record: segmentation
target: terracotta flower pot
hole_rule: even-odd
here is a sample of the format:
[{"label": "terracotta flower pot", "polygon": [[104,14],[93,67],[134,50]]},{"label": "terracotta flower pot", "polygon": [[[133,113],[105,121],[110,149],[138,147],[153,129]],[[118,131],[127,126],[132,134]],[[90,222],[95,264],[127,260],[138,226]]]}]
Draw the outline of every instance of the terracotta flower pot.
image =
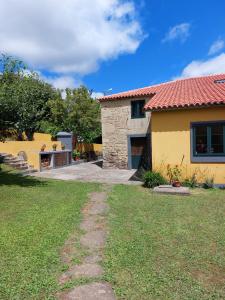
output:
[{"label": "terracotta flower pot", "polygon": [[43,146],[42,144],[41,151],[42,152],[44,152],[46,147],[45,143]]},{"label": "terracotta flower pot", "polygon": [[175,187],[181,187],[181,183],[177,180],[175,181],[173,181],[172,186]]}]

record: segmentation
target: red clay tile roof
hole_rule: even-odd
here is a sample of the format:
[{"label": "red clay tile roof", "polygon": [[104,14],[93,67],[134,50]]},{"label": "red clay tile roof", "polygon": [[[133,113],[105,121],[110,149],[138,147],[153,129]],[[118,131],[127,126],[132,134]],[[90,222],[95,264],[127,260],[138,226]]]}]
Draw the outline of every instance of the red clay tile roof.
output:
[{"label": "red clay tile roof", "polygon": [[222,80],[225,79],[225,74],[221,74],[217,75],[213,75],[201,77],[182,79],[160,84],[138,89],[116,94],[103,97],[99,101],[122,100],[128,98],[133,98],[148,97],[153,96],[146,105],[144,109],[151,110],[161,110],[173,108],[180,108],[198,106],[216,105],[221,104],[225,105],[225,81]]}]

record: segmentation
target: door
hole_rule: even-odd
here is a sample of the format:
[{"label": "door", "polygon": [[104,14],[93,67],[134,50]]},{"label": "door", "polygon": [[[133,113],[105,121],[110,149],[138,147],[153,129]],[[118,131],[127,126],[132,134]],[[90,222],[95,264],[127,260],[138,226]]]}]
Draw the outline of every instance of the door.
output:
[{"label": "door", "polygon": [[150,146],[149,142],[150,143],[149,139],[146,137],[130,137],[131,155],[131,168],[133,169],[137,169],[141,167],[143,167],[146,169],[148,169],[150,165],[150,152],[149,150]]}]

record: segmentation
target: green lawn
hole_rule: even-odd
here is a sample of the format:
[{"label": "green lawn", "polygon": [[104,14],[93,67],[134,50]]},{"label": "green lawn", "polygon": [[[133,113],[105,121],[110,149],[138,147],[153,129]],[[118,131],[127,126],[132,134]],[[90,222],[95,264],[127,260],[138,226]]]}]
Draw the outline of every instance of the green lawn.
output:
[{"label": "green lawn", "polygon": [[88,192],[98,189],[98,185],[48,180],[38,180],[34,178],[29,178],[21,177],[5,168],[3,172],[0,172],[0,299],[50,299],[57,289],[57,277],[65,266],[62,266],[60,259],[60,249],[71,232],[77,231],[77,236],[79,236],[79,228],[81,208],[87,199]]},{"label": "green lawn", "polygon": [[193,196],[188,197],[153,195],[149,190],[134,186],[122,186],[115,186],[109,200],[111,208],[109,216],[109,226],[110,234],[105,255],[105,268],[106,272],[105,279],[112,283],[119,299],[139,300],[152,299],[225,299],[225,192],[217,190],[207,191],[195,190]]},{"label": "green lawn", "polygon": [[[110,210],[108,218],[110,233],[105,251],[105,279],[111,283],[115,289],[118,299],[138,300],[153,299],[225,299],[225,192],[217,190],[207,191],[195,189],[193,197],[166,196],[154,195],[147,189],[135,186],[128,186],[116,185],[109,197]],[[29,177],[21,177],[5,168],[0,174],[0,299],[52,299],[58,289],[57,278],[66,267],[60,261],[60,250],[64,243],[71,233],[76,232],[78,242],[80,233],[79,228],[81,209],[87,199],[88,193],[100,189],[99,185],[66,181],[40,180]]]}]

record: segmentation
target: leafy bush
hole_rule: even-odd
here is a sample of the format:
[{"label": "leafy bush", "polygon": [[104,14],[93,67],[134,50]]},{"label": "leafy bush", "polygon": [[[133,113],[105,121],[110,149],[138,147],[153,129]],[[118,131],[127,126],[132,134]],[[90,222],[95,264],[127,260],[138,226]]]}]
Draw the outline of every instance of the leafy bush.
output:
[{"label": "leafy bush", "polygon": [[214,188],[214,178],[212,177],[207,178],[209,177],[207,177],[202,185],[203,188],[206,189],[210,189]]},{"label": "leafy bush", "polygon": [[190,177],[185,179],[182,185],[188,187],[193,188],[197,187],[197,181],[196,174],[194,174]]},{"label": "leafy bush", "polygon": [[79,158],[81,154],[77,149],[74,149],[73,152],[73,158]]},{"label": "leafy bush", "polygon": [[149,171],[145,173],[143,177],[144,181],[144,186],[149,188],[153,188],[160,185],[165,184],[167,183],[164,177],[158,172],[153,172]]},{"label": "leafy bush", "polygon": [[172,183],[174,181],[180,181],[180,178],[182,174],[182,172],[179,166],[177,165],[176,165],[173,167],[171,167],[168,163],[167,168],[167,175],[169,178],[170,183]]}]

